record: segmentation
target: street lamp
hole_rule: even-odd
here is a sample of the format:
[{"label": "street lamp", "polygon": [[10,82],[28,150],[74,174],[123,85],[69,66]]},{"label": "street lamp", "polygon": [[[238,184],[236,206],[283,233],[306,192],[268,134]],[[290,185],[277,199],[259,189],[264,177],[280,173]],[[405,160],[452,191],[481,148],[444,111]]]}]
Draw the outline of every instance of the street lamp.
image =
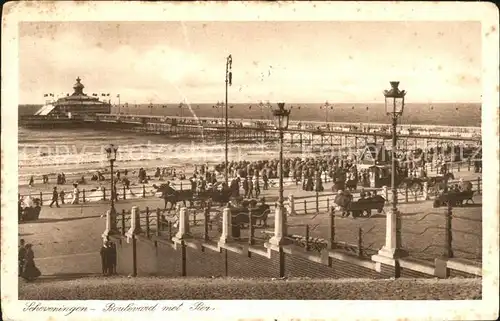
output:
[{"label": "street lamp", "polygon": [[333,109],[333,107],[327,100],[324,105],[320,106],[320,109],[324,109],[325,111],[325,122],[328,123],[328,111],[329,109]]},{"label": "street lamp", "polygon": [[211,107],[213,108],[222,110],[221,111],[221,119],[224,118],[224,111],[223,107],[225,106],[224,103],[217,101],[217,103],[213,106]]},{"label": "street lamp", "polygon": [[111,182],[111,206],[110,210],[111,218],[111,228],[112,232],[117,230],[116,219],[116,212],[115,208],[114,203],[116,196],[114,182],[114,163],[116,160],[116,156],[118,148],[119,147],[112,144],[109,144],[105,149],[107,156],[108,161],[110,162]]},{"label": "street lamp", "polygon": [[[283,201],[284,203],[283,194],[283,144],[284,132],[288,127],[289,121],[289,117],[291,110],[286,110],[284,107],[286,103],[282,102],[278,104],[278,109],[273,110],[273,114],[275,122],[275,126],[279,131],[279,174],[280,172],[279,179],[279,197],[278,204],[283,214],[284,212],[284,208]],[[286,227],[286,215],[283,215],[283,220]]]},{"label": "street lamp", "polygon": [[[388,222],[388,226],[393,226],[392,222],[395,223],[395,238],[392,244],[386,244],[386,247],[389,247],[393,256],[401,256],[402,253],[401,248],[401,219],[397,207],[398,200],[397,199],[396,174],[396,156],[397,134],[397,119],[403,114],[404,104],[404,100],[406,93],[405,89],[401,91],[398,87],[399,83],[398,81],[391,81],[390,83],[392,88],[389,90],[384,90],[386,113],[387,115],[392,117],[392,146],[391,169],[392,206],[391,211],[387,217],[388,220],[392,220],[390,225]],[[388,231],[385,233],[392,233],[392,231]],[[398,268],[396,274],[398,274]]]},{"label": "street lamp", "polygon": [[231,53],[226,59],[225,82],[225,180],[226,188],[229,186],[228,181],[228,86],[232,86],[232,58]]},{"label": "street lamp", "polygon": [[[283,191],[283,142],[284,130],[288,129],[290,110],[284,109],[285,103],[281,102],[278,105],[278,109],[273,110],[273,114],[275,122],[275,127],[279,132],[279,142],[280,146],[279,153],[279,196],[278,205],[275,209],[275,217],[274,236],[269,240],[268,244],[275,249],[279,249],[284,245],[288,243],[287,232],[287,217],[284,206]],[[284,276],[284,261],[280,260],[279,274],[281,278]]]}]

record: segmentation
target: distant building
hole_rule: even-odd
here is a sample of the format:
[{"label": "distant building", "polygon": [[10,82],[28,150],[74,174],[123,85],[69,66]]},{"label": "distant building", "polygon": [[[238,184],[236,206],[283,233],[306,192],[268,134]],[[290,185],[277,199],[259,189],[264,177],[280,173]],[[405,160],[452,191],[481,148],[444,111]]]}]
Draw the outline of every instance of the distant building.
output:
[{"label": "distant building", "polygon": [[84,86],[80,81],[82,80],[78,77],[76,83],[73,87],[74,91],[71,95],[61,98],[54,102],[46,105],[39,109],[35,114],[41,116],[54,116],[72,118],[87,115],[94,115],[99,113],[104,114],[109,114],[111,111],[111,107],[110,103],[102,101],[97,97],[88,96],[83,92]]}]

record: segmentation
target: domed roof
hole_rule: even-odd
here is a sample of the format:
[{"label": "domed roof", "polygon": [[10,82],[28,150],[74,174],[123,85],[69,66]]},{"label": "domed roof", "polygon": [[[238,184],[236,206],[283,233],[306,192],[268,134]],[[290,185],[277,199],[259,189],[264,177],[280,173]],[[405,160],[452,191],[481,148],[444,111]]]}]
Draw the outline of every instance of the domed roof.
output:
[{"label": "domed roof", "polygon": [[77,81],[73,87],[74,91],[74,94],[72,95],[84,95],[83,93],[84,85],[80,82],[81,80],[78,76],[76,80]]}]

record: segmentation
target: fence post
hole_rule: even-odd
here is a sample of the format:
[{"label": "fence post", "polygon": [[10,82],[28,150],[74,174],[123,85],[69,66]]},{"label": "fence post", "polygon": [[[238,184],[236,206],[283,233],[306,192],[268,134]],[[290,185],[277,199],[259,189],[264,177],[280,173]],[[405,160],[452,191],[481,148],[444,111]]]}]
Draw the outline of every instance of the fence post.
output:
[{"label": "fence post", "polygon": [[254,245],[254,228],[253,221],[252,210],[253,209],[249,208],[249,217],[248,215],[249,223],[249,237],[248,244],[250,245]]},{"label": "fence post", "polygon": [[145,198],[146,196],[146,191],[144,183],[142,187],[143,189],[142,197]]},{"label": "fence post", "polygon": [[358,228],[358,243],[357,247],[358,253],[357,253],[360,258],[363,254],[363,248],[362,231],[362,227]]},{"label": "fence post", "polygon": [[146,207],[146,235],[148,239],[150,236],[150,224],[149,219],[150,215],[149,211],[149,207]]},{"label": "fence post", "polygon": [[294,215],[296,215],[295,207],[295,203],[293,194],[289,194],[288,199],[289,209],[288,214],[289,216]]},{"label": "fence post", "polygon": [[477,180],[477,186],[478,184],[477,190],[478,194],[481,194],[481,177],[478,177]]},{"label": "fence post", "polygon": [[41,192],[39,193],[40,197],[40,204],[42,207],[43,203],[43,193]]},{"label": "fence post", "polygon": [[450,201],[448,201],[446,214],[445,227],[445,251],[443,256],[446,258],[453,258],[452,239],[452,207]]},{"label": "fence post", "polygon": [[123,200],[126,200],[126,189],[124,184],[123,189]]},{"label": "fence post", "polygon": [[328,196],[326,200],[326,204],[327,212],[331,211],[330,210],[330,199]]},{"label": "fence post", "polygon": [[207,206],[204,210],[204,239],[207,243],[209,241],[208,228],[209,214],[209,209]]},{"label": "fence post", "polygon": [[309,251],[309,225],[306,225],[305,238],[306,239],[305,244],[305,250],[308,251]]},{"label": "fence post", "polygon": [[104,187],[102,188],[103,194],[103,199],[105,202],[106,198],[106,188]]},{"label": "fence post", "polygon": [[307,203],[305,199],[304,198],[303,204],[304,202],[304,214],[307,214]]},{"label": "fence post", "polygon": [[122,235],[125,235],[125,210],[123,209],[121,214],[122,220],[121,224],[122,226]]},{"label": "fence post", "polygon": [[428,182],[423,182],[423,196],[424,200],[428,200],[429,199],[428,194]]},{"label": "fence post", "polygon": [[196,219],[197,213],[195,209],[193,212],[193,225],[195,226],[197,225],[197,221]]},{"label": "fence post", "polygon": [[160,208],[157,208],[156,211],[156,236],[160,236],[161,232],[162,224],[161,217],[161,213]]},{"label": "fence post", "polygon": [[330,214],[329,227],[330,246],[330,249],[334,249],[335,247],[335,212],[333,207],[332,206]]},{"label": "fence post", "polygon": [[405,202],[407,203],[409,202],[408,187],[406,184],[405,189]]},{"label": "fence post", "polygon": [[382,188],[382,192],[383,191],[386,202],[389,202],[388,192],[388,188],[387,186],[383,186]]},{"label": "fence post", "polygon": [[317,190],[315,194],[316,208],[316,213],[319,213],[319,195]]},{"label": "fence post", "polygon": [[183,188],[183,184],[181,180],[180,182],[180,189],[182,192]]},{"label": "fence post", "polygon": [[86,201],[86,193],[84,188],[82,191],[82,202],[85,203]]},{"label": "fence post", "polygon": [[469,173],[471,169],[471,161],[470,156],[467,161],[467,166]]},{"label": "fence post", "polygon": [[460,166],[461,162],[459,160],[457,163],[457,171],[460,172]]},{"label": "fence post", "polygon": [[136,212],[137,212],[135,216],[135,234],[141,233],[142,231],[140,219],[140,212],[139,207],[135,206],[133,207],[132,208],[132,212],[136,207]]}]

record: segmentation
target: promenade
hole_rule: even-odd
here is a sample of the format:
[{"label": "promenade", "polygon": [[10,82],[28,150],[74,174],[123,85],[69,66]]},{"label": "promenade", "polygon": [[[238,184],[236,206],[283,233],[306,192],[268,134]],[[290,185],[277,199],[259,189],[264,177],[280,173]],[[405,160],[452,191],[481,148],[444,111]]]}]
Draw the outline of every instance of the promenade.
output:
[{"label": "promenade", "polygon": [[[44,275],[55,275],[60,276],[78,274],[100,273],[101,268],[99,252],[102,242],[101,235],[105,228],[105,220],[102,216],[109,208],[109,202],[96,202],[77,205],[66,205],[60,208],[43,207],[39,221],[23,223],[19,225],[19,237],[33,244],[37,263]],[[421,234],[424,230],[443,226],[443,217],[432,213],[444,213],[445,209],[433,209],[431,200],[398,205],[403,217],[403,246],[415,253],[418,258],[430,260],[443,252],[441,246],[445,237],[443,231],[433,230],[426,234]],[[381,248],[385,240],[385,215],[383,213],[367,219],[342,219],[337,216],[336,223],[336,240],[356,245],[359,227],[367,232],[363,241],[368,249],[375,251]],[[453,213],[460,217],[467,217],[475,221],[454,220],[455,228],[471,233],[479,233],[477,237],[466,235],[454,235],[453,244],[458,248],[465,249],[478,255],[462,255],[457,252],[457,256],[480,260],[481,246],[481,223],[482,219],[481,196],[473,197],[476,205],[472,207],[455,208]],[[306,225],[310,226],[310,237],[328,239],[328,213],[322,212],[290,216],[288,220],[290,234],[304,235]],[[143,211],[147,206],[152,210],[163,207],[163,200],[156,198],[139,199],[119,201],[116,205],[117,212],[130,210],[132,206],[137,206]],[[292,192],[299,197],[311,194],[299,190],[294,186],[288,186],[285,190],[285,196]],[[265,230],[272,234],[274,222],[273,211],[271,211],[268,228],[255,231],[260,237]],[[197,226],[192,228],[194,235],[199,237],[203,224],[199,214]],[[273,191],[265,191],[264,195],[270,198]]]}]

